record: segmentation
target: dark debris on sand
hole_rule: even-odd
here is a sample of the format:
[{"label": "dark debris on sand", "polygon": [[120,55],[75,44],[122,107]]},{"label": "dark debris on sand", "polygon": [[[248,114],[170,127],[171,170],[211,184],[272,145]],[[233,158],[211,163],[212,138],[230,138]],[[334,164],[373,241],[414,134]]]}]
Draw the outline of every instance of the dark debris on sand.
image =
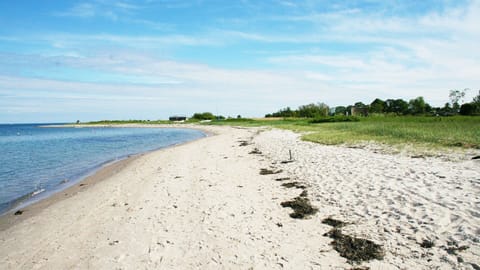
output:
[{"label": "dark debris on sand", "polygon": [[303,190],[301,194],[300,193],[299,197],[307,197],[308,195],[308,191],[307,190]]},{"label": "dark debris on sand", "polygon": [[290,182],[281,184],[281,186],[288,188],[295,188],[302,189],[306,189],[306,188],[305,184],[302,184],[301,182],[293,181],[295,182]]},{"label": "dark debris on sand", "polygon": [[339,220],[334,219],[330,217],[323,220],[322,219],[322,223],[333,227],[335,228],[339,228],[345,226],[347,223],[344,222]]},{"label": "dark debris on sand", "polygon": [[370,240],[353,237],[343,234],[340,228],[348,224],[347,223],[339,220],[334,219],[330,217],[323,220],[322,223],[329,225],[333,227],[333,229],[323,235],[329,237],[333,239],[331,244],[336,251],[343,257],[347,259],[351,263],[358,263],[362,261],[368,261],[373,259],[382,260],[384,256],[384,252],[383,247],[379,245]]},{"label": "dark debris on sand", "polygon": [[422,248],[426,248],[428,249],[434,247],[434,245],[435,245],[433,241],[425,239],[420,244],[420,245]]},{"label": "dark debris on sand", "polygon": [[290,214],[290,217],[297,219],[303,219],[307,217],[315,214],[318,210],[318,209],[311,205],[310,201],[308,198],[302,197],[298,196],[300,197],[295,197],[293,200],[289,201],[282,202],[281,205],[283,207],[288,207],[292,208],[294,212]]},{"label": "dark debris on sand", "polygon": [[243,141],[237,141],[241,144],[238,146],[247,146],[251,144],[252,143],[247,142],[249,141],[241,140]]},{"label": "dark debris on sand", "polygon": [[286,161],[281,161],[281,164],[286,164],[294,162],[294,160],[284,160]]},{"label": "dark debris on sand", "polygon": [[262,168],[260,171],[260,175],[267,175],[274,174],[278,174],[280,173],[284,171],[282,170],[278,170],[276,171],[268,169]]},{"label": "dark debris on sand", "polygon": [[445,248],[445,250],[448,254],[453,255],[458,255],[457,252],[459,252],[467,250],[470,247],[466,246],[460,246],[454,245],[456,246],[450,246]]},{"label": "dark debris on sand", "polygon": [[259,155],[263,153],[257,148],[253,148],[255,149],[248,153],[251,154],[259,154]]},{"label": "dark debris on sand", "polygon": [[332,243],[331,243],[333,247],[341,256],[345,258],[350,262],[358,263],[362,261],[368,261],[373,259],[382,260],[384,256],[384,252],[381,246],[377,244],[370,240],[352,237],[348,235],[343,234],[340,229],[334,228],[329,232],[324,235],[329,237],[333,239]]}]

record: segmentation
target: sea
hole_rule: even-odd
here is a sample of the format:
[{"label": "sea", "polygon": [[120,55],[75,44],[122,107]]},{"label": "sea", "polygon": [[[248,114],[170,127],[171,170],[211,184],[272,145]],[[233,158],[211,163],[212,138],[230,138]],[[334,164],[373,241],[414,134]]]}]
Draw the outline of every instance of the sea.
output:
[{"label": "sea", "polygon": [[0,124],[0,215],[4,214],[42,199],[77,183],[107,164],[124,159],[130,156],[187,142],[206,136],[202,131],[188,129],[166,128],[134,128],[96,127],[72,128],[74,127],[48,128],[48,124]]}]

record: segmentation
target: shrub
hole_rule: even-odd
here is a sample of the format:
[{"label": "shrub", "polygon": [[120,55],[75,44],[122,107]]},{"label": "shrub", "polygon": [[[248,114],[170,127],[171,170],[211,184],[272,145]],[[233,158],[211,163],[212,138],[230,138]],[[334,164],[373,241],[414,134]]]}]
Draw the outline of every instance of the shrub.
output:
[{"label": "shrub", "polygon": [[316,123],[320,123],[339,122],[356,122],[361,120],[357,117],[353,116],[343,116],[339,115],[341,116],[325,117],[318,117],[314,119],[309,121],[309,123],[315,124]]}]

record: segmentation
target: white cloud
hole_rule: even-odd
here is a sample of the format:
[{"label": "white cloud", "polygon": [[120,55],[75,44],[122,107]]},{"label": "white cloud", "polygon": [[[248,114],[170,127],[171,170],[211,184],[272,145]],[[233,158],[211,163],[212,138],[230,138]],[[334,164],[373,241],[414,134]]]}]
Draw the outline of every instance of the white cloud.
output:
[{"label": "white cloud", "polygon": [[[250,113],[246,116],[259,116],[286,106],[294,107],[306,103],[322,101],[332,105],[345,105],[360,101],[367,103],[376,98],[411,98],[422,96],[433,105],[440,106],[447,101],[449,89],[477,88],[480,84],[480,52],[477,47],[480,42],[480,1],[471,1],[467,6],[447,7],[443,10],[415,16],[386,16],[381,12],[376,13],[356,8],[341,6],[323,13],[312,12],[305,15],[267,16],[254,19],[255,23],[282,23],[300,31],[279,32],[263,30],[259,27],[254,31],[228,26],[244,24],[235,17],[221,29],[206,28],[194,34],[144,35],[42,33],[29,37],[31,43],[42,42],[51,44],[55,53],[49,56],[19,55],[0,55],[6,66],[21,67],[22,71],[29,67],[56,66],[135,77],[130,83],[116,84],[106,81],[96,83],[76,81],[73,76],[71,82],[49,79],[35,79],[9,75],[0,76],[0,94],[3,100],[26,100],[28,96],[46,99],[48,104],[63,99],[86,111],[85,99],[96,106],[97,110],[106,111],[117,106],[132,107],[131,113],[156,111],[164,118],[176,108],[184,108],[190,112],[208,110],[218,106],[221,114],[232,115]],[[174,56],[161,57],[157,52],[169,48],[181,55],[181,48],[224,48],[240,44],[250,44],[246,50],[257,50],[261,53],[244,53],[264,65],[264,69],[251,67],[231,69],[212,66],[207,58],[201,63],[176,60]],[[107,16],[113,19],[120,11],[130,15],[143,7],[130,6],[132,2],[97,2],[81,3],[71,9],[69,15],[78,17]],[[121,19],[169,31],[176,26],[141,19],[132,15]],[[295,10],[303,8],[301,3],[280,1],[280,5],[296,4]],[[0,39],[9,42],[17,42],[19,38],[6,36]],[[138,84],[141,80],[152,82],[148,85]],[[235,46],[232,54],[242,54]],[[113,7],[109,16],[106,4]],[[282,50],[270,49],[281,46]]]},{"label": "white cloud", "polygon": [[86,18],[93,17],[97,15],[98,15],[98,11],[97,6],[92,3],[89,3],[85,2],[83,3],[79,3],[75,5],[67,11],[61,12],[57,12],[56,15],[60,16],[73,17],[77,17]]}]

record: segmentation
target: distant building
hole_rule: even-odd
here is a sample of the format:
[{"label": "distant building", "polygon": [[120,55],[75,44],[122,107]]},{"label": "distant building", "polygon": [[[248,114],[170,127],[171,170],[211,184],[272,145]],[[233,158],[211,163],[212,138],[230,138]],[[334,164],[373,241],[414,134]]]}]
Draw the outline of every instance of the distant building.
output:
[{"label": "distant building", "polygon": [[171,121],[180,122],[182,121],[186,121],[187,119],[187,117],[185,116],[170,116],[169,119]]}]

